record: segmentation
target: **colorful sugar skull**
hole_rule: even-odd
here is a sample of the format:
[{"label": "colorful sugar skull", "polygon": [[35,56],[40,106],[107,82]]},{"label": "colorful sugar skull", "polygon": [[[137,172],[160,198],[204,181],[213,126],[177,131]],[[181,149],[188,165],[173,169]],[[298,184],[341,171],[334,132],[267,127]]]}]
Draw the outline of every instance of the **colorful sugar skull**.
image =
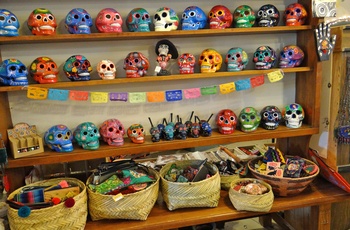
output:
[{"label": "colorful sugar skull", "polygon": [[189,53],[184,53],[179,56],[178,61],[179,70],[180,74],[190,74],[194,73],[194,68],[196,60],[195,59],[194,55]]},{"label": "colorful sugar skull", "polygon": [[306,21],[307,16],[307,12],[303,5],[302,5],[298,3],[294,3],[289,5],[288,5],[285,10],[284,17],[286,26],[297,26],[304,25]]},{"label": "colorful sugar skull", "polygon": [[28,85],[28,72],[26,67],[20,60],[16,59],[5,59],[0,65],[0,84],[10,86],[23,86]]},{"label": "colorful sugar skull", "polygon": [[141,144],[144,143],[145,139],[145,132],[143,126],[140,124],[133,124],[128,128],[127,133],[128,137],[130,138],[133,143]]},{"label": "colorful sugar skull", "polygon": [[69,33],[74,34],[88,34],[92,33],[90,28],[93,24],[92,19],[90,15],[85,9],[79,8],[73,8],[66,16],[65,21],[65,25]]},{"label": "colorful sugar skull", "polygon": [[18,30],[20,27],[20,25],[17,17],[11,11],[4,9],[0,9],[0,36],[17,36],[19,35]]},{"label": "colorful sugar skull", "polygon": [[184,140],[187,139],[187,126],[184,124],[180,122],[180,123],[175,124],[175,137],[176,139],[180,139]]},{"label": "colorful sugar skull", "polygon": [[260,113],[261,117],[261,124],[263,128],[269,130],[273,130],[277,129],[282,119],[282,115],[281,112],[278,107],[271,105],[267,106],[265,106],[261,111]]},{"label": "colorful sugar skull", "polygon": [[201,71],[201,73],[215,72],[220,70],[222,63],[222,56],[214,49],[208,48],[210,49],[205,49],[201,54],[199,59],[199,63]]},{"label": "colorful sugar skull", "polygon": [[175,11],[172,9],[168,7],[161,7],[163,8],[159,8],[156,12],[153,19],[153,23],[155,28],[155,31],[170,31],[177,30],[179,23],[179,19]]},{"label": "colorful sugar skull", "polygon": [[83,122],[77,126],[73,134],[75,141],[77,141],[78,145],[87,150],[94,150],[98,149],[100,145],[99,142],[100,134],[98,129],[93,122]]},{"label": "colorful sugar skull", "polygon": [[228,109],[224,109],[219,111],[216,117],[216,124],[220,133],[223,134],[231,134],[235,131],[237,124],[237,117],[235,113],[232,110]]},{"label": "colorful sugar skull", "polygon": [[67,77],[72,81],[86,81],[90,80],[90,73],[92,69],[90,62],[87,60],[85,56],[81,55],[73,55],[67,59],[64,65],[63,69]]},{"label": "colorful sugar skull", "polygon": [[282,112],[282,116],[284,120],[287,127],[290,128],[297,128],[301,127],[302,123],[303,120],[305,116],[304,111],[301,105],[296,103],[293,103],[286,106],[285,107]]},{"label": "colorful sugar skull", "polygon": [[124,134],[126,134],[126,132],[124,127],[122,123],[117,119],[109,119],[104,121],[100,127],[99,131],[104,141],[105,142],[112,146],[122,146],[124,143]]},{"label": "colorful sugar skull", "polygon": [[253,26],[255,23],[255,18],[256,20],[255,13],[251,7],[247,5],[241,5],[236,8],[233,14],[234,22],[234,27],[239,28],[248,28],[253,27]]},{"label": "colorful sugar skull", "polygon": [[126,24],[127,27],[130,32],[149,32],[150,30],[151,20],[150,15],[147,10],[146,10],[143,8],[134,8],[134,9],[130,11],[127,17]]},{"label": "colorful sugar skull", "polygon": [[116,75],[116,67],[114,63],[110,60],[106,59],[107,60],[101,60],[97,65],[97,71],[101,79],[106,80],[115,79]]},{"label": "colorful sugar skull", "polygon": [[142,53],[138,52],[132,52],[128,54],[124,60],[124,65],[123,67],[126,71],[126,77],[130,78],[134,78],[141,77],[145,76],[149,67],[150,66],[149,61]]},{"label": "colorful sugar skull", "polygon": [[44,140],[47,146],[51,149],[57,152],[69,152],[73,151],[73,146],[72,144],[73,134],[72,132],[67,126],[60,124],[58,125],[53,126],[46,131],[44,135]]},{"label": "colorful sugar skull", "polygon": [[200,134],[205,137],[211,136],[212,132],[212,129],[208,121],[204,120],[202,120],[199,122],[200,130]]},{"label": "colorful sugar skull", "polygon": [[41,84],[54,83],[56,83],[58,79],[58,74],[59,72],[57,64],[50,58],[48,57],[38,57],[32,62],[30,66],[30,70],[29,70],[31,75],[35,81]]},{"label": "colorful sugar skull", "polygon": [[284,68],[295,67],[300,66],[304,58],[304,52],[298,46],[292,45],[288,45],[287,47],[286,45],[280,53],[279,66],[279,67]]},{"label": "colorful sugar skull", "polygon": [[200,134],[200,126],[198,122],[194,122],[192,123],[191,124],[191,125],[189,129],[189,136],[193,137],[194,138],[198,138]]},{"label": "colorful sugar skull", "polygon": [[122,32],[122,27],[123,21],[121,16],[119,12],[112,8],[103,8],[98,14],[95,20],[95,24],[98,31],[102,33],[115,33]]},{"label": "colorful sugar skull", "polygon": [[246,108],[242,109],[239,115],[239,121],[241,129],[244,132],[251,132],[255,131],[258,127],[260,123],[261,117],[257,110],[255,108],[251,107],[244,107]]},{"label": "colorful sugar skull", "polygon": [[152,142],[159,142],[161,138],[161,133],[159,129],[157,128],[159,127],[151,127],[150,129],[150,133],[152,137],[152,139],[151,137]]},{"label": "colorful sugar skull", "polygon": [[267,46],[262,46],[258,47],[254,54],[253,61],[255,64],[255,69],[271,69],[274,65],[277,57],[275,51],[271,47]]},{"label": "colorful sugar skull", "polygon": [[270,27],[277,26],[279,22],[280,17],[280,13],[276,7],[274,5],[270,4],[266,4],[266,5],[261,6],[257,13],[256,17],[258,26],[263,27]]},{"label": "colorful sugar skull", "polygon": [[28,27],[31,31],[33,35],[54,35],[56,32],[57,25],[55,16],[47,9],[43,8],[38,8],[34,10],[33,10],[31,14],[29,16],[27,22]]},{"label": "colorful sugar skull", "polygon": [[164,135],[165,133],[164,139],[169,141],[174,139],[174,123],[170,122],[172,123],[167,124],[164,128]]},{"label": "colorful sugar skull", "polygon": [[225,61],[227,64],[227,71],[229,72],[233,72],[240,71],[244,69],[248,63],[248,56],[246,52],[241,48],[237,47],[232,47],[234,48],[229,49],[227,54],[226,55]]},{"label": "colorful sugar skull", "polygon": [[205,28],[207,21],[207,17],[205,13],[202,9],[197,6],[190,6],[186,8],[182,14],[181,25],[182,23],[182,30],[196,30]]},{"label": "colorful sugar skull", "polygon": [[231,27],[233,20],[233,16],[229,9],[225,6],[221,5],[217,5],[213,7],[212,8],[209,13],[208,17],[210,29],[223,29]]}]

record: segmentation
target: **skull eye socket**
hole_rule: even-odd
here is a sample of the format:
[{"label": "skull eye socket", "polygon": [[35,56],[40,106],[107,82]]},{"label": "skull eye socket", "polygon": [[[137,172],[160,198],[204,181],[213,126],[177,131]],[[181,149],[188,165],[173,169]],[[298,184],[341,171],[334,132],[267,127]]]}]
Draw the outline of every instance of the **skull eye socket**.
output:
[{"label": "skull eye socket", "polygon": [[289,56],[292,56],[294,54],[292,53],[294,52],[290,51],[288,53]]},{"label": "skull eye socket", "polygon": [[266,12],[269,14],[273,14],[275,12],[271,9],[270,9]]},{"label": "skull eye socket", "polygon": [[220,116],[219,119],[220,121],[224,121],[224,117],[222,116]]},{"label": "skull eye socket", "polygon": [[16,67],[15,66],[11,66],[8,68],[12,71],[15,71],[16,69]]},{"label": "skull eye socket", "polygon": [[193,60],[190,56],[187,60],[191,62]]},{"label": "skull eye socket", "polygon": [[73,17],[75,18],[73,19],[79,19],[79,15],[75,14]]},{"label": "skull eye socket", "polygon": [[213,55],[209,55],[208,57],[210,60],[214,58]]},{"label": "skull eye socket", "polygon": [[76,61],[73,63],[73,66],[78,67],[80,66],[80,62]]},{"label": "skull eye socket", "polygon": [[132,133],[135,134],[138,132],[136,130],[132,130]]},{"label": "skull eye socket", "polygon": [[83,134],[85,136],[88,134],[87,131],[84,131]]},{"label": "skull eye socket", "polygon": [[50,68],[56,68],[56,66],[53,62],[50,66],[52,67]]},{"label": "skull eye socket", "polygon": [[288,16],[291,12],[290,10],[286,10],[285,12]]},{"label": "skull eye socket", "polygon": [[278,113],[273,113],[273,117],[277,117],[276,118],[278,117]]},{"label": "skull eye socket", "polygon": [[291,115],[292,113],[293,112],[289,110],[287,111],[286,112],[287,115]]},{"label": "skull eye socket", "polygon": [[111,15],[110,14],[106,14],[105,16],[107,19],[111,19]]},{"label": "skull eye socket", "polygon": [[228,54],[227,57],[229,59],[232,57],[231,54]]},{"label": "skull eye socket", "polygon": [[237,58],[240,58],[241,56],[238,52],[236,55]]},{"label": "skull eye socket", "polygon": [[90,16],[88,15],[83,16],[86,18],[84,19],[90,19]]},{"label": "skull eye socket", "polygon": [[144,131],[143,127],[141,130],[142,134]]},{"label": "skull eye socket", "polygon": [[54,20],[54,17],[51,15],[48,16],[49,20]]},{"label": "skull eye socket", "polygon": [[203,54],[201,57],[200,55],[200,60],[203,60],[204,58]]},{"label": "skull eye socket", "polygon": [[220,10],[216,13],[220,16],[221,16],[225,13],[221,10]]},{"label": "skull eye socket", "polygon": [[297,8],[295,11],[297,12],[295,13],[299,13],[297,14],[301,13],[301,9]]},{"label": "skull eye socket", "polygon": [[[0,16],[0,21],[5,21],[5,17],[4,16]],[[12,19],[14,17],[11,17],[11,21]]]},{"label": "skull eye socket", "polygon": [[269,56],[270,55],[269,52],[265,52],[263,53],[265,57]]},{"label": "skull eye socket", "polygon": [[255,115],[250,115],[250,119],[254,120],[256,117]]},{"label": "skull eye socket", "polygon": [[193,11],[191,11],[189,14],[189,16],[193,17],[197,14]]},{"label": "skull eye socket", "polygon": [[20,66],[20,70],[25,71],[26,69],[26,67],[24,66]]},{"label": "skull eye socket", "polygon": [[241,114],[241,119],[244,120],[248,117],[244,114],[242,116]]},{"label": "skull eye socket", "polygon": [[150,17],[149,14],[145,14],[144,17],[144,18],[148,19]]},{"label": "skull eye socket", "polygon": [[133,15],[135,16],[134,17],[138,19],[142,16],[138,13],[137,13]]},{"label": "skull eye socket", "polygon": [[120,126],[119,125],[119,130],[122,131],[124,129]]},{"label": "skull eye socket", "polygon": [[37,15],[34,17],[38,20],[41,20],[42,18],[42,16],[41,15]]},{"label": "skull eye socket", "polygon": [[58,135],[57,133],[57,138],[60,139],[62,138],[62,134],[60,132]]},{"label": "skull eye socket", "polygon": [[109,132],[113,132],[114,129],[111,127],[109,128],[108,129]]},{"label": "skull eye socket", "polygon": [[184,58],[180,58],[179,60],[180,62],[184,62]]},{"label": "skull eye socket", "polygon": [[230,116],[229,120],[230,118],[230,121],[234,121],[235,119],[235,117],[234,116]]},{"label": "skull eye socket", "polygon": [[264,112],[263,115],[263,117],[268,117],[269,115],[269,113],[268,112]]},{"label": "skull eye socket", "polygon": [[110,64],[110,68],[114,68],[114,64]]},{"label": "skull eye socket", "polygon": [[44,69],[45,67],[45,65],[43,64],[39,64],[39,66],[37,66],[41,69]]},{"label": "skull eye socket", "polygon": [[139,63],[140,60],[136,58],[137,59],[134,59],[135,64],[136,63]]},{"label": "skull eye socket", "polygon": [[99,132],[98,131],[97,129],[93,129],[95,130],[93,131],[95,134]]},{"label": "skull eye socket", "polygon": [[250,15],[250,11],[246,11],[248,10],[244,11],[244,15],[247,15],[245,16]]},{"label": "skull eye socket", "polygon": [[84,60],[84,65],[86,66],[90,66],[90,63],[86,60],[85,62]]},{"label": "skull eye socket", "polygon": [[213,17],[213,12],[210,12],[209,15],[209,17]]},{"label": "skull eye socket", "polygon": [[116,16],[116,19],[120,19],[120,15],[118,13]]},{"label": "skull eye socket", "polygon": [[166,17],[168,16],[167,12],[163,12],[161,16],[165,18]]},{"label": "skull eye socket", "polygon": [[107,65],[106,67],[106,64],[102,64],[101,67],[102,69],[106,69]]},{"label": "skull eye socket", "polygon": [[258,11],[257,15],[260,16],[264,15],[263,14],[263,11]]},{"label": "skull eye socket", "polygon": [[297,110],[296,113],[297,115],[301,115],[303,113],[299,110]]}]

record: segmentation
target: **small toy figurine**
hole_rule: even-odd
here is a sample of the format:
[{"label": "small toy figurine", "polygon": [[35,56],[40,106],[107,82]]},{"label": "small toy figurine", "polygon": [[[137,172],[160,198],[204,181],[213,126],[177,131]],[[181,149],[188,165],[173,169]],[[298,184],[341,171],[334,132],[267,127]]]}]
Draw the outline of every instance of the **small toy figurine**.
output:
[{"label": "small toy figurine", "polygon": [[28,71],[26,67],[20,60],[16,59],[7,59],[0,63],[0,85],[15,86],[23,86],[28,85]]},{"label": "small toy figurine", "polygon": [[57,83],[58,76],[57,76],[59,72],[57,64],[50,58],[48,57],[38,57],[32,62],[30,66],[30,70],[29,70],[31,75],[35,81],[41,84],[53,83]]},{"label": "small toy figurine", "polygon": [[55,16],[47,9],[43,8],[38,8],[34,10],[33,10],[31,14],[29,15],[27,23],[28,27],[31,31],[33,35],[53,35],[56,33],[56,29],[57,25]]},{"label": "small toy figurine", "polygon": [[178,57],[178,52],[174,44],[168,40],[165,39],[160,41],[156,44],[155,51],[158,56],[157,58],[157,62],[159,63],[160,70],[156,69],[157,75],[160,76],[171,75],[171,73],[166,69],[169,63],[170,59],[177,59]]},{"label": "small toy figurine", "polygon": [[85,9],[79,8],[73,8],[66,16],[65,21],[65,25],[69,33],[74,34],[88,34],[92,33],[90,28],[92,27],[93,23],[92,19],[90,15]]},{"label": "small toy figurine", "polygon": [[0,19],[1,17],[0,24],[0,36],[18,36],[18,30],[20,27],[20,25],[17,17],[11,11],[4,9],[0,9]]},{"label": "small toy figurine", "polygon": [[158,127],[153,125],[153,123],[150,117],[148,117],[150,124],[151,124],[150,133],[152,137],[152,139],[151,137],[152,142],[159,142],[161,138],[161,136],[160,131]]},{"label": "small toy figurine", "polygon": [[119,12],[112,8],[103,8],[98,14],[95,21],[96,27],[99,32],[104,33],[117,33],[122,32],[122,27],[123,21],[122,17]]}]

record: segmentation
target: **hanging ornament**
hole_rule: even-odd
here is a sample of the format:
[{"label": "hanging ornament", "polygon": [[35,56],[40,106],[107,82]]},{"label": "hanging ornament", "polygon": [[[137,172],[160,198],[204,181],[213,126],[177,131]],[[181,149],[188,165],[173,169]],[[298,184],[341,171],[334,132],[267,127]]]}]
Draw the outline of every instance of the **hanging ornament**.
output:
[{"label": "hanging ornament", "polygon": [[317,52],[319,59],[319,61],[324,61],[329,60],[330,55],[333,51],[336,39],[336,35],[330,35],[330,25],[326,23],[322,22],[318,26],[315,30],[315,34],[317,46]]}]

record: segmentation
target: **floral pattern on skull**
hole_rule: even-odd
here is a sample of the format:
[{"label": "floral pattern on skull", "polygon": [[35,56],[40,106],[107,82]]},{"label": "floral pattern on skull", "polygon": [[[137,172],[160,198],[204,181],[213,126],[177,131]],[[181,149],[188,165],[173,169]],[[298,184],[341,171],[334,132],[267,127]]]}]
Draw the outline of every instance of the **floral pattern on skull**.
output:
[{"label": "floral pattern on skull", "polygon": [[126,57],[124,60],[124,64],[123,67],[126,72],[126,77],[129,78],[136,78],[145,76],[150,65],[149,62],[148,58],[145,56],[140,52],[130,52]]},{"label": "floral pattern on skull", "polygon": [[251,7],[247,5],[240,5],[242,6],[238,6],[233,13],[234,23],[234,27],[239,28],[249,28],[254,26],[256,17],[255,18],[255,13]]},{"label": "floral pattern on skull", "polygon": [[208,48],[210,49],[205,49],[201,54],[199,59],[199,63],[201,71],[201,73],[215,72],[220,70],[222,63],[222,56],[214,49]]},{"label": "floral pattern on skull", "polygon": [[56,32],[57,24],[55,16],[48,9],[42,8],[37,8],[30,14],[28,19],[27,22],[28,27],[31,31],[33,35],[54,35]]},{"label": "floral pattern on skull", "polygon": [[288,45],[287,47],[286,45],[280,53],[279,66],[279,67],[284,68],[290,68],[300,66],[304,58],[304,54],[303,50],[299,47],[294,45]]},{"label": "floral pattern on skull", "polygon": [[280,109],[277,107],[273,105],[268,105],[270,106],[265,106],[261,111],[260,113],[261,117],[261,124],[263,128],[269,130],[273,130],[277,129],[282,119],[282,115]]},{"label": "floral pattern on skull", "polygon": [[271,69],[274,65],[277,57],[275,51],[271,47],[267,46],[259,46],[254,53],[253,61],[255,64],[255,69]]},{"label": "floral pattern on skull", "polygon": [[151,20],[150,15],[147,10],[146,10],[143,8],[134,8],[134,9],[130,11],[127,17],[126,23],[127,27],[130,32],[149,32],[150,30]]},{"label": "floral pattern on skull", "polygon": [[72,146],[73,134],[72,132],[67,126],[60,124],[58,125],[53,126],[46,131],[44,135],[44,140],[48,147],[53,150],[57,152],[69,152],[73,151],[73,144]]},{"label": "floral pattern on skull", "polygon": [[233,20],[233,16],[229,9],[225,6],[221,5],[215,5],[217,6],[212,7],[209,13],[208,17],[209,25],[210,29],[223,29],[231,27]]},{"label": "floral pattern on skull", "polygon": [[24,86],[28,85],[28,71],[26,67],[20,60],[16,59],[5,59],[0,65],[0,84],[10,86]]},{"label": "floral pattern on skull", "polygon": [[232,47],[234,48],[229,49],[226,55],[225,61],[227,65],[227,71],[230,72],[234,72],[244,70],[248,63],[248,56],[246,52],[241,48],[237,47]]},{"label": "floral pattern on skull", "polygon": [[122,123],[117,119],[108,119],[103,122],[99,130],[104,142],[108,143],[108,145],[117,146],[122,146],[124,143],[124,134],[126,134],[125,128],[124,127]]},{"label": "floral pattern on skull", "polygon": [[81,55],[73,55],[67,59],[63,67],[63,69],[67,77],[72,81],[86,81],[90,80],[90,72],[93,70],[89,61],[85,56]]},{"label": "floral pattern on skull", "polygon": [[66,16],[65,21],[65,25],[69,33],[74,34],[90,34],[91,32],[91,28],[93,24],[92,19],[90,15],[85,9],[79,8],[73,8]]},{"label": "floral pattern on skull", "polygon": [[287,6],[284,13],[284,17],[286,26],[297,26],[304,25],[306,21],[308,15],[306,10],[303,5],[302,5],[298,3],[294,3]]},{"label": "floral pattern on skull", "polygon": [[175,11],[172,9],[168,7],[160,7],[156,12],[153,19],[153,23],[155,28],[155,31],[170,31],[177,30],[179,23],[179,19]]},{"label": "floral pattern on skull", "polygon": [[196,60],[193,54],[187,53],[182,53],[178,58],[178,62],[179,70],[180,74],[190,74],[194,73],[194,68],[196,61]]},{"label": "floral pattern on skull", "polygon": [[95,124],[91,122],[83,122],[77,126],[73,134],[75,140],[78,144],[80,146],[84,149],[89,150],[94,150],[98,149],[100,145],[99,141],[100,135],[99,131]]},{"label": "floral pattern on skull", "polygon": [[50,58],[48,57],[38,57],[31,63],[30,68],[30,73],[34,80],[39,83],[41,84],[56,83],[58,79],[58,74],[59,72],[57,64]]}]

